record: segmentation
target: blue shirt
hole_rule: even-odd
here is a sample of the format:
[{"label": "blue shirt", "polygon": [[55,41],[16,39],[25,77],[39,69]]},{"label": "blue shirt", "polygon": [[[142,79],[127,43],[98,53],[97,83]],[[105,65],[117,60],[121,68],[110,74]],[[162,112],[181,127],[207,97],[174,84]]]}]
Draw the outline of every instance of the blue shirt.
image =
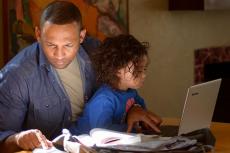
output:
[{"label": "blue shirt", "polygon": [[143,99],[138,95],[137,91],[133,89],[129,89],[126,91],[122,91],[113,89],[110,87],[106,85],[102,85],[96,92],[89,102],[87,103],[82,116],[79,118],[75,125],[70,128],[71,133],[77,135],[85,133],[89,133],[90,130],[94,128],[104,128],[123,132],[127,130],[126,115],[129,110],[132,106],[134,104],[138,104],[145,108],[145,104]]},{"label": "blue shirt", "polygon": [[[24,49],[9,62],[0,72],[0,142],[10,135],[23,130],[32,129],[39,129],[48,139],[52,139],[61,133],[62,128],[68,128],[71,123],[71,108],[70,101],[63,90],[55,74],[52,67],[47,60],[39,43],[35,43]],[[92,95],[95,83],[95,79],[93,71],[91,67],[91,63],[87,54],[81,46],[77,56],[79,62],[81,74],[83,79],[83,82],[85,101]]]}]

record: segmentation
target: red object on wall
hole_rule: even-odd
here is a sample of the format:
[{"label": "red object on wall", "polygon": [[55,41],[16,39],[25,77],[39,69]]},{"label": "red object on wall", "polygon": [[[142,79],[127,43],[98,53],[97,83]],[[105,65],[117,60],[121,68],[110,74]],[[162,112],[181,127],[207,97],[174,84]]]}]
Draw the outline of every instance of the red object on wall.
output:
[{"label": "red object on wall", "polygon": [[194,64],[195,68],[194,72],[195,74],[194,78],[195,80],[195,84],[200,83],[204,81],[204,70],[205,64],[221,63],[224,62],[230,62],[230,46],[226,46],[224,47],[214,47],[206,48],[196,49],[194,54],[195,66]]}]

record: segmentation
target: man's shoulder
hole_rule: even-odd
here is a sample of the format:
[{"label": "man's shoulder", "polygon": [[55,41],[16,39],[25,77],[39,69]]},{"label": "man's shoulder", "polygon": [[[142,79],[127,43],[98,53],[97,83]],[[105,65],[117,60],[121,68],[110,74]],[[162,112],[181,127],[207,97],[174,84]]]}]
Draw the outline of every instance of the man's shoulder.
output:
[{"label": "man's shoulder", "polygon": [[80,47],[79,52],[80,57],[87,61],[90,61],[89,57],[91,54],[93,52],[98,48],[101,43],[98,39],[93,37],[87,36],[86,37]]},{"label": "man's shoulder", "polygon": [[85,50],[87,53],[88,54],[89,54],[95,50],[97,48],[98,48],[101,43],[99,39],[89,36],[86,36],[82,44],[82,46]]},{"label": "man's shoulder", "polygon": [[8,62],[2,70],[4,72],[9,72],[13,74],[21,73],[19,74],[21,75],[26,74],[24,73],[31,74],[31,70],[32,72],[36,66],[37,68],[38,64],[38,60],[39,56],[38,49],[38,43],[35,43],[23,49],[14,57]]},{"label": "man's shoulder", "polygon": [[85,49],[81,44],[78,52],[78,55],[77,55],[79,59],[85,61],[85,62],[89,60],[89,56]]},{"label": "man's shoulder", "polygon": [[11,59],[7,65],[11,64],[24,63],[33,61],[34,63],[36,57],[37,58],[39,55],[39,45],[36,41],[36,43],[34,43],[28,46],[23,49],[16,55]]}]

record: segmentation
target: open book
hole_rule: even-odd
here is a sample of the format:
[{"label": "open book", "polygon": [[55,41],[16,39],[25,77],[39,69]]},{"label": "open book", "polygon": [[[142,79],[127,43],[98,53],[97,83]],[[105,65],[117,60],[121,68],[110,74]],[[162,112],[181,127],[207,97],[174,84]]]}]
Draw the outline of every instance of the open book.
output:
[{"label": "open book", "polygon": [[94,153],[98,151],[93,149],[119,150],[120,151],[137,151],[141,152],[158,151],[170,150],[174,149],[178,149],[190,146],[196,144],[196,140],[191,140],[187,138],[183,137],[162,137],[155,135],[132,134],[121,132],[114,131],[105,129],[96,128],[91,130],[89,135],[85,134],[77,136],[73,136],[68,131],[67,133],[63,132],[64,133],[53,140],[54,148],[48,149],[50,150],[36,149],[32,153],[43,153],[44,151],[47,153],[63,153],[60,150],[69,152],[74,153],[80,153],[82,149],[86,152]]},{"label": "open book", "polygon": [[96,128],[91,130],[89,135],[85,134],[77,136],[72,136],[74,137],[86,146],[90,147],[95,146],[100,147],[104,147],[114,145],[123,145],[134,144],[140,142],[141,142],[141,136],[136,134],[130,134],[122,132],[114,131],[106,129]]}]

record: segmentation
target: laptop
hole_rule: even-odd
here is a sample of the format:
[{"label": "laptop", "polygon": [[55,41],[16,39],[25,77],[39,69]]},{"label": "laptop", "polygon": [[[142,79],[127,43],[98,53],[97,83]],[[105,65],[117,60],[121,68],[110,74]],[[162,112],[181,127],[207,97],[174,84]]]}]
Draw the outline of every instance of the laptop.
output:
[{"label": "laptop", "polygon": [[162,137],[163,136],[170,136],[170,137],[188,133],[199,129],[206,128],[210,128],[211,123],[212,119],[219,90],[221,82],[221,79],[218,79],[214,80],[192,86],[188,88],[187,94],[179,126],[170,126],[164,125],[160,127]]}]

